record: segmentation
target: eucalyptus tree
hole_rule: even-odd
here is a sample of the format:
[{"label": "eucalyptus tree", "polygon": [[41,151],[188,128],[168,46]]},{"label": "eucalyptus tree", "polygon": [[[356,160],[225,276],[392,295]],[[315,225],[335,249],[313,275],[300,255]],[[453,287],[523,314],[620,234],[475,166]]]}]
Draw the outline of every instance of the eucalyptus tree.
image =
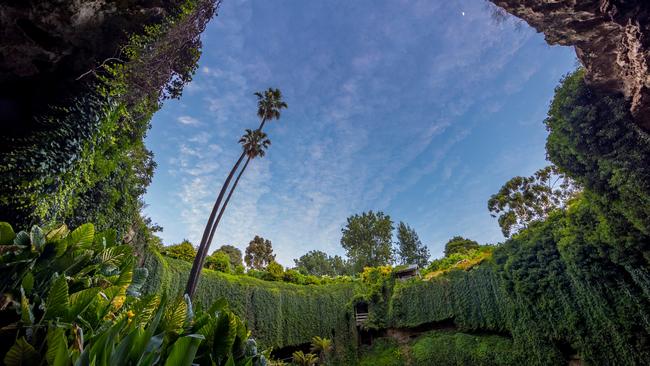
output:
[{"label": "eucalyptus tree", "polygon": [[[213,235],[213,228],[221,203],[233,177],[244,159],[247,155],[247,151],[244,148],[241,154],[226,179],[219,193],[206,224],[198,250],[192,266],[186,287],[186,294],[193,297],[203,265],[209,249],[211,239]],[[267,121],[279,119],[281,115],[280,110],[287,108],[287,104],[282,99],[281,90],[270,88],[265,91],[253,93],[257,98],[257,115],[261,120],[259,127],[256,131],[261,131]]]}]

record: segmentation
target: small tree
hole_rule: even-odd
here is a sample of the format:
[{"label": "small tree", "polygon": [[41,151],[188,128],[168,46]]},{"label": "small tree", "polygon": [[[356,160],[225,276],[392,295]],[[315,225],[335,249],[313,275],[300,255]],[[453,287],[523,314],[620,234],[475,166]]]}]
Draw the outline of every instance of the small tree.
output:
[{"label": "small tree", "polygon": [[466,252],[470,250],[479,248],[479,243],[473,240],[467,239],[463,237],[459,236],[455,236],[446,243],[444,252],[446,258],[453,254],[458,253],[462,253]]},{"label": "small tree", "polygon": [[304,354],[302,351],[297,351],[292,354],[293,363],[296,365],[301,366],[312,366],[317,364],[319,360],[317,356],[311,353]]},{"label": "small tree", "polygon": [[567,201],[576,195],[579,189],[574,181],[559,171],[556,166],[550,165],[535,172],[532,176],[526,177],[517,176],[506,182],[496,194],[492,195],[488,202],[488,208],[493,218],[498,216],[498,222],[504,236],[508,237],[526,227],[532,222],[544,220],[552,210],[564,207]]},{"label": "small tree", "polygon": [[347,219],[347,224],[342,230],[341,244],[346,251],[348,256],[352,262],[356,272],[361,272],[364,267],[374,267],[393,263],[392,236],[393,226],[390,216],[386,215],[382,212],[376,212],[370,211],[359,215],[353,215]]},{"label": "small tree", "polygon": [[283,279],[284,273],[284,268],[278,263],[273,260],[269,264],[266,269],[268,273],[269,277],[268,279],[274,281],[280,281]]},{"label": "small tree", "polygon": [[247,266],[254,269],[261,270],[268,266],[271,262],[275,260],[275,256],[273,253],[272,245],[271,241],[256,235],[254,239],[251,241],[246,249],[244,259]]},{"label": "small tree", "polygon": [[415,264],[423,268],[428,262],[430,256],[428,248],[422,244],[415,230],[403,222],[399,223],[397,235],[398,241],[398,256],[399,254],[401,264]]},{"label": "small tree", "polygon": [[234,246],[230,245],[222,245],[217,251],[225,254],[229,256],[231,268],[235,268],[238,266],[243,264],[242,253],[239,249]]},{"label": "small tree", "polygon": [[183,260],[188,261],[192,261],[196,255],[196,250],[192,244],[185,238],[181,243],[169,246],[163,248],[163,254],[169,257]]},{"label": "small tree", "polygon": [[226,273],[231,273],[232,269],[230,261],[230,257],[225,253],[218,250],[213,252],[210,256],[206,258],[206,262],[204,267],[210,269]]},{"label": "small tree", "polygon": [[319,359],[321,363],[326,363],[326,359],[333,349],[332,340],[327,338],[322,338],[318,336],[314,336],[312,339],[310,351],[317,355],[318,355]]}]

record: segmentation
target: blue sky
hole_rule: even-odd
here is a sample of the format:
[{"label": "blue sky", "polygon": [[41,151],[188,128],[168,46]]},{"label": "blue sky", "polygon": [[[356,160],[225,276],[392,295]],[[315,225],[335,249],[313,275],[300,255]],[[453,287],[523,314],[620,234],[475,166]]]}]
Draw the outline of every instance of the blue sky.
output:
[{"label": "blue sky", "polygon": [[442,254],[445,241],[458,234],[488,244],[504,240],[496,223],[487,210],[487,200],[509,177],[529,174],[546,164],[544,146],[546,134],[543,121],[553,90],[562,75],[576,67],[573,49],[547,46],[542,37],[525,25],[519,29],[511,22],[495,24],[482,0],[434,1],[368,1],[226,0],[203,36],[204,49],[197,74],[180,99],[168,102],[154,117],[146,143],[155,154],[158,168],[146,197],[146,214],[165,228],[161,236],[167,245],[187,238],[197,244],[219,188],[241,150],[237,142],[244,129],[257,127],[255,92],[273,86],[281,89],[289,106],[280,120],[266,125],[272,144],[266,157],[253,161],[242,179],[213,241],[212,250],[229,243],[243,249],[256,234],[271,240],[279,262],[287,266],[296,258],[314,248],[333,254],[345,254],[340,245],[340,231],[349,215],[373,209],[386,212],[396,222],[405,221],[415,229],[434,257]]}]

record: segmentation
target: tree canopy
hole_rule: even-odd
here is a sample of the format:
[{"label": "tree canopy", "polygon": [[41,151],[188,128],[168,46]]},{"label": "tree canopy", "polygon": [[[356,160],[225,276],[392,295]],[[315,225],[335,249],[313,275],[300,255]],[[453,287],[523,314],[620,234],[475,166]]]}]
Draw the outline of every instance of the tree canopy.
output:
[{"label": "tree canopy", "polygon": [[455,236],[446,243],[444,252],[446,257],[456,253],[463,253],[468,251],[472,249],[476,249],[480,246],[476,241],[459,236]]},{"label": "tree canopy", "polygon": [[389,216],[381,212],[377,212],[370,211],[364,213],[351,216],[347,219],[347,224],[342,230],[341,244],[346,251],[354,269],[357,272],[361,272],[364,267],[373,267],[392,264],[394,259],[392,245],[392,238],[393,224]]},{"label": "tree canopy", "polygon": [[222,252],[226,254],[229,258],[230,264],[233,269],[239,266],[243,265],[242,253],[239,249],[234,246],[230,245],[222,245],[216,252]]},{"label": "tree canopy", "polygon": [[573,180],[564,174],[553,164],[536,171],[533,175],[528,177],[516,176],[505,183],[497,193],[491,196],[488,202],[488,208],[493,217],[497,217],[504,236],[509,237],[534,222],[546,219],[551,211],[565,207],[568,200],[574,197],[579,188]]},{"label": "tree canopy", "polygon": [[275,254],[273,254],[272,244],[270,240],[264,238],[256,235],[253,240],[251,240],[246,250],[244,259],[247,266],[254,269],[261,270],[267,267],[271,262],[275,260]]},{"label": "tree canopy", "polygon": [[428,248],[424,245],[423,245],[414,229],[403,222],[400,222],[397,230],[398,248],[397,253],[399,256],[401,264],[416,264],[420,267],[423,267],[427,265],[430,255]]}]

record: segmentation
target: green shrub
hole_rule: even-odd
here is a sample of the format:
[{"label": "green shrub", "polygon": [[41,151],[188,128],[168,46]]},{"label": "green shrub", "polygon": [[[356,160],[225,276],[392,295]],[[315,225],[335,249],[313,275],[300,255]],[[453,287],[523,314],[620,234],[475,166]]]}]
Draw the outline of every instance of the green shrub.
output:
[{"label": "green shrub", "polygon": [[230,256],[223,252],[219,251],[215,251],[213,254],[207,257],[204,267],[209,269],[226,273],[231,273],[231,265]]},{"label": "green shrub", "polygon": [[274,261],[271,261],[267,267],[266,269],[267,273],[266,279],[270,280],[271,281],[280,281],[283,279],[284,273],[284,268],[278,263]]},{"label": "green shrub", "polygon": [[514,349],[512,340],[505,337],[493,335],[474,335],[449,331],[434,331],[422,336],[411,344],[412,364],[417,365],[458,365],[495,366],[499,365],[508,366],[525,364],[525,358]]},{"label": "green shrub", "polygon": [[197,252],[193,245],[187,240],[183,240],[181,243],[169,246],[163,247],[162,255],[163,254],[171,258],[183,260],[188,262],[192,262],[196,256]]},{"label": "green shrub", "polygon": [[360,366],[401,366],[405,365],[405,359],[396,341],[386,338],[379,338],[373,342],[372,346],[362,349],[358,364]]},{"label": "green shrub", "polygon": [[[311,342],[313,336],[317,335],[332,339],[335,344],[333,359],[340,360],[353,359],[356,348],[356,337],[351,300],[354,295],[356,283],[341,283],[322,285],[300,285],[283,282],[262,280],[249,275],[233,275],[205,269],[198,284],[195,302],[202,304],[209,304],[220,298],[226,299],[234,313],[245,319],[249,328],[261,347],[270,347],[279,348]],[[174,296],[184,290],[191,264],[187,262],[162,256],[152,251],[144,261],[150,273],[150,278],[143,291],[160,291]],[[250,274],[264,272],[249,270]]]}]

